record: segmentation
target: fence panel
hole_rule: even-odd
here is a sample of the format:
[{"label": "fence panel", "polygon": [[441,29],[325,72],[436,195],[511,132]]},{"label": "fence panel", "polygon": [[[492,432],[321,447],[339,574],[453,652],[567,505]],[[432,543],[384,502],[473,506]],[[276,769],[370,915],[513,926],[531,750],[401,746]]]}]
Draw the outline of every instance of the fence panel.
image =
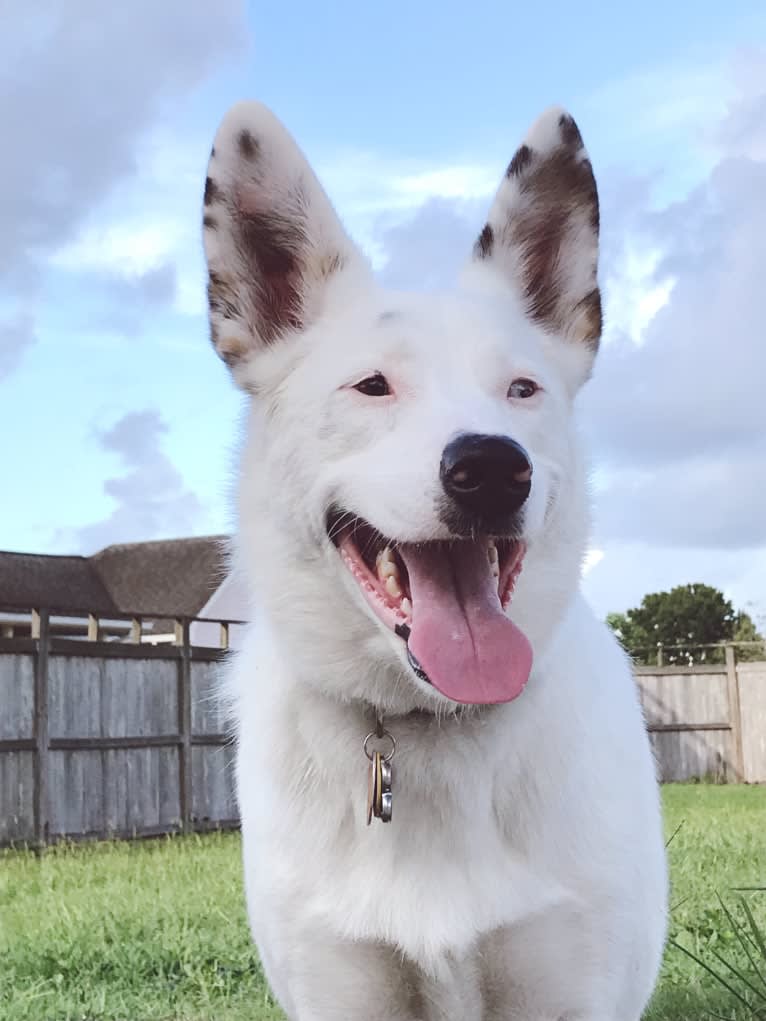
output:
[{"label": "fence panel", "polygon": [[23,654],[11,654],[3,656],[3,668],[0,672],[0,735],[0,740],[32,739],[34,734],[34,657],[28,653]]},{"label": "fence panel", "polygon": [[[189,621],[175,622],[175,643],[142,644],[140,631],[133,627],[128,641],[124,625],[118,633],[121,640],[109,640],[94,620],[83,632],[88,638],[50,636],[48,611],[34,613],[30,636],[0,639],[0,845],[71,838],[142,835],[237,825],[232,757],[214,688],[224,650],[189,645]],[[214,633],[226,634],[218,621]]]},{"label": "fence panel", "polygon": [[748,782],[766,783],[766,662],[747,662],[737,664],[740,696],[743,753],[745,778]]},{"label": "fence panel", "polygon": [[0,846],[16,842],[32,842],[35,836],[34,797],[35,778],[34,773],[34,753],[30,751],[0,751]]}]

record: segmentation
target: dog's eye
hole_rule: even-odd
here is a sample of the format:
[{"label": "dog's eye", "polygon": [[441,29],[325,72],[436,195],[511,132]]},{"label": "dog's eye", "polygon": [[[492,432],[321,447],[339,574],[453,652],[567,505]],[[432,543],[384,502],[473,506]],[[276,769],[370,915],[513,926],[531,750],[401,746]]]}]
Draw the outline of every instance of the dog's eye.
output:
[{"label": "dog's eye", "polygon": [[373,397],[383,397],[391,394],[391,390],[385,377],[381,373],[377,372],[372,375],[363,379],[353,386],[354,389],[366,396]]},{"label": "dog's eye", "polygon": [[509,398],[525,399],[531,397],[538,392],[539,386],[532,380],[526,378],[522,378],[513,381],[509,387],[508,394]]}]

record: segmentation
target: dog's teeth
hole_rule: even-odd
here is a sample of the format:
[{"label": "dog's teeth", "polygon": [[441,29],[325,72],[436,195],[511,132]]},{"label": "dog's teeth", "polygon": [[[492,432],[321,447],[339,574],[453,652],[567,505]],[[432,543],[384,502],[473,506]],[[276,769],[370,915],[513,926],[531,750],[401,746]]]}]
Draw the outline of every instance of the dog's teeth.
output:
[{"label": "dog's teeth", "polygon": [[403,597],[400,604],[400,608],[403,613],[411,618],[412,612],[412,604],[409,598]]},{"label": "dog's teeth", "polygon": [[388,594],[394,598],[398,598],[402,596],[402,590],[397,579],[394,575],[390,575],[385,582],[385,587]]},{"label": "dog's teeth", "polygon": [[390,547],[387,547],[379,553],[376,559],[376,566],[378,577],[381,581],[385,582],[388,577],[398,577],[398,565],[395,561]]},{"label": "dog's teeth", "polygon": [[499,559],[498,551],[493,540],[489,540],[488,549],[487,548],[489,562],[494,565],[499,563]]}]

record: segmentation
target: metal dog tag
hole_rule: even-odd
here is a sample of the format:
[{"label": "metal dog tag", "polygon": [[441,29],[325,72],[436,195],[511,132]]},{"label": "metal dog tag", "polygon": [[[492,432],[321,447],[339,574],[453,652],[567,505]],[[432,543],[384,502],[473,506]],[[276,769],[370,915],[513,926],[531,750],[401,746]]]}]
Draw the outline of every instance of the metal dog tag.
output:
[{"label": "metal dog tag", "polygon": [[368,787],[367,810],[367,825],[370,826],[374,813],[374,804],[376,795],[375,786],[375,766],[374,761],[370,761],[368,772]]},{"label": "metal dog tag", "polygon": [[[391,761],[395,748],[395,739],[379,725],[378,732],[369,733],[364,743],[364,751],[369,760],[368,779],[367,825],[370,825],[373,817],[379,819],[383,822],[390,822],[392,817],[392,768]],[[370,750],[370,741],[375,738],[381,739],[386,738],[391,742],[390,751],[385,755],[379,750]]]},{"label": "metal dog tag", "polygon": [[375,816],[385,823],[391,821],[392,815],[392,765],[377,753],[381,758],[380,767],[380,784],[379,795],[376,805]]}]

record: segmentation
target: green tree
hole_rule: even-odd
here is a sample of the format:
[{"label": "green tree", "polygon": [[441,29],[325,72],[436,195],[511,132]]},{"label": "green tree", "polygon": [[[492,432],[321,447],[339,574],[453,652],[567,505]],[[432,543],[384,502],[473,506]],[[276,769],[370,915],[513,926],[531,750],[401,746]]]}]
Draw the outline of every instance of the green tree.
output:
[{"label": "green tree", "polygon": [[626,650],[630,651],[639,650],[646,651],[657,646],[653,636],[649,634],[630,617],[632,610],[626,613],[611,613],[607,615],[606,621],[608,625],[614,632]]},{"label": "green tree", "polygon": [[[761,639],[749,614],[735,612],[731,602],[717,589],[701,583],[675,587],[669,591],[649,594],[644,597],[640,606],[629,610],[625,614],[608,614],[607,622],[624,646],[639,663],[656,663],[658,646],[662,644],[665,663],[723,662],[723,649],[703,648],[716,643]],[[751,655],[749,651],[742,650],[744,658]]]},{"label": "green tree", "polygon": [[741,661],[763,660],[766,656],[766,644],[763,637],[758,631],[756,626],[749,614],[743,611],[737,614],[734,630],[733,641],[742,643],[761,642],[760,646],[749,646],[745,645],[737,649],[737,658]]}]

